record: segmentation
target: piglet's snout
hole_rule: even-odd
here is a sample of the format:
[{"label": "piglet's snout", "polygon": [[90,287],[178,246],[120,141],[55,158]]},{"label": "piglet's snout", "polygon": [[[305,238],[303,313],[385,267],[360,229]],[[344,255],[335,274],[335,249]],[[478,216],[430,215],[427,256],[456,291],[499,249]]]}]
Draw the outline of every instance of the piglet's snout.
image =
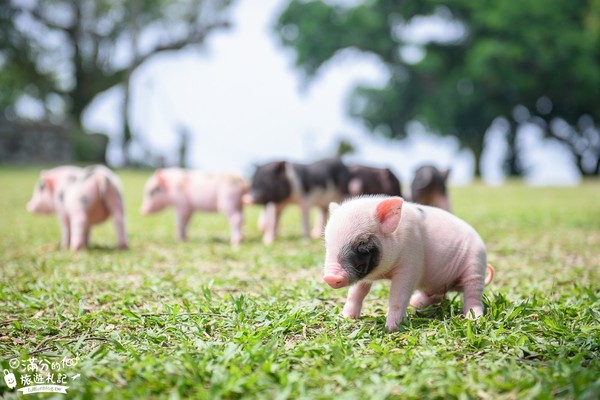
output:
[{"label": "piglet's snout", "polygon": [[146,200],[144,200],[140,208],[140,214],[145,215],[147,215],[151,213],[152,209],[152,205]]},{"label": "piglet's snout", "polygon": [[348,284],[348,279],[346,276],[329,274],[324,276],[323,279],[328,285],[335,289],[341,288],[347,286]]},{"label": "piglet's snout", "polygon": [[244,194],[242,197],[242,202],[249,205],[254,204],[255,200],[253,195],[251,194]]},{"label": "piglet's snout", "polygon": [[328,285],[335,289],[341,288],[349,285],[349,279],[347,273],[338,265],[330,265],[325,268],[323,279]]}]

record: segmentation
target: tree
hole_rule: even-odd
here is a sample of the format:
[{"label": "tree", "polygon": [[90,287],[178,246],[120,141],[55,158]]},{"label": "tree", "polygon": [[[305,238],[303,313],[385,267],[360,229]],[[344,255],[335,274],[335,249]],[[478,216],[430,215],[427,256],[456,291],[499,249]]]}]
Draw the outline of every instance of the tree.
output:
[{"label": "tree", "polygon": [[356,152],[355,146],[353,145],[351,141],[350,141],[345,138],[341,137],[342,138],[338,138],[337,145],[334,156],[340,158],[346,155],[347,154],[352,154]]},{"label": "tree", "polygon": [[[15,101],[25,95],[37,100],[43,107],[47,115],[67,115],[80,125],[83,112],[96,95],[119,84],[127,84],[130,76],[139,66],[158,53],[179,50],[188,46],[202,44],[208,35],[217,30],[230,27],[227,12],[234,0],[36,0],[26,1],[8,0],[0,4],[0,83],[11,82],[0,94],[0,107],[6,111],[14,108]],[[129,127],[125,123],[125,135]]]},{"label": "tree", "polygon": [[[304,71],[306,79],[313,77],[323,64],[345,49],[352,48],[377,55],[389,70],[389,80],[384,87],[357,86],[349,100],[349,113],[360,120],[374,133],[397,139],[405,138],[407,123],[417,120],[437,134],[456,136],[462,146],[469,148],[475,156],[477,175],[486,131],[497,117],[507,120],[509,142],[514,144],[507,163],[512,173],[520,172],[514,137],[519,123],[512,114],[516,107],[523,106],[530,110],[530,120],[539,124],[547,134],[571,145],[572,151],[582,153],[581,159],[600,159],[600,145],[598,139],[599,106],[596,99],[600,98],[600,76],[597,72],[600,65],[600,2],[593,0],[588,1],[552,0],[541,2],[535,0],[487,2],[464,0],[445,1],[435,0],[407,1],[375,0],[349,7],[330,2],[293,0],[278,18],[276,30],[283,44],[295,50],[297,67]],[[410,29],[424,21],[433,22],[445,29],[446,36],[421,39],[410,36]],[[563,126],[562,120],[569,128],[558,133],[556,126]],[[583,173],[589,173],[582,166],[583,161],[578,164]],[[586,129],[579,129],[582,117]]]}]

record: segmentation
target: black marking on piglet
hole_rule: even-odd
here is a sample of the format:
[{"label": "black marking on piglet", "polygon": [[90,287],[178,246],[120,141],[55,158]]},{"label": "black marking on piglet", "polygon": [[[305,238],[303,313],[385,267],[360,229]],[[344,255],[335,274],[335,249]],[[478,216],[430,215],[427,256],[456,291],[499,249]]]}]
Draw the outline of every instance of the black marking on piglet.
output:
[{"label": "black marking on piglet", "polygon": [[[348,193],[349,171],[339,158],[330,158],[317,161],[310,164],[303,164],[280,161],[274,162],[257,167],[251,185],[250,194],[255,204],[279,203],[289,199],[295,189],[299,191],[300,196],[306,196],[318,189],[325,189],[333,185],[342,197]],[[291,181],[290,173],[298,180],[298,184]]]},{"label": "black marking on piglet", "polygon": [[381,243],[375,235],[367,234],[358,236],[355,239],[343,246],[338,257],[338,261],[342,267],[346,270],[350,278],[351,284],[364,278],[372,272],[380,263],[382,250]]},{"label": "black marking on piglet", "polygon": [[64,202],[64,194],[65,196],[64,190],[61,190],[59,193],[58,198],[60,203],[63,204]]},{"label": "black marking on piglet", "polygon": [[97,168],[96,166],[90,166],[85,168],[85,172],[83,177],[82,180],[86,180],[93,176]]},{"label": "black marking on piglet", "polygon": [[256,204],[266,204],[270,202],[279,203],[289,198],[292,193],[292,187],[286,172],[286,166],[288,163],[284,161],[278,161],[257,167],[251,185],[250,194]]}]

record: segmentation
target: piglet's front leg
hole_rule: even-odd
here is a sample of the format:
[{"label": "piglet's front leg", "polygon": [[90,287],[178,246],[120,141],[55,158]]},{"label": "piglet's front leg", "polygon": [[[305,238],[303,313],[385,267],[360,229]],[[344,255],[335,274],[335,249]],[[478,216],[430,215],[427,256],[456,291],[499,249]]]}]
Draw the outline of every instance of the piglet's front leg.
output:
[{"label": "piglet's front leg", "polygon": [[407,314],[407,310],[411,295],[414,289],[417,280],[410,274],[401,274],[396,272],[392,274],[391,281],[391,286],[389,296],[389,308],[385,327],[391,331],[396,331],[398,325]]},{"label": "piglet's front leg", "polygon": [[323,230],[323,228],[327,219],[328,210],[325,206],[325,208],[319,208],[316,219],[315,223],[311,232],[311,236],[313,239],[317,239],[321,237]]},{"label": "piglet's front leg", "polygon": [[186,207],[182,206],[178,206],[176,210],[177,239],[184,242],[187,238],[187,228],[192,215],[192,210]]},{"label": "piglet's front leg", "polygon": [[80,211],[71,216],[70,221],[71,222],[70,229],[70,249],[74,251],[78,251],[85,248],[88,240],[89,230],[87,215]]},{"label": "piglet's front leg", "polygon": [[302,228],[303,234],[306,238],[310,236],[310,203],[307,199],[302,199],[300,202],[302,224]]},{"label": "piglet's front leg", "polygon": [[342,312],[345,317],[351,318],[355,319],[359,317],[361,312],[362,306],[364,299],[369,292],[371,288],[371,283],[367,282],[360,282],[349,288],[347,299]]},{"label": "piglet's front leg", "polygon": [[269,245],[273,243],[277,234],[279,220],[281,212],[284,206],[271,202],[270,202],[265,205],[264,216],[262,223],[263,223],[263,235],[262,240],[264,244]]}]

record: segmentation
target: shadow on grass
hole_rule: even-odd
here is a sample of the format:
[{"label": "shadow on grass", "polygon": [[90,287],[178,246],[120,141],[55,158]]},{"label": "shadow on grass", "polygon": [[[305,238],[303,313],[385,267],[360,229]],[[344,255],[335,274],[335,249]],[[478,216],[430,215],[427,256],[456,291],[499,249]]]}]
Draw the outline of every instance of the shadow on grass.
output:
[{"label": "shadow on grass", "polygon": [[[88,245],[86,249],[80,250],[83,252],[87,252],[91,254],[107,254],[122,253],[126,253],[131,251],[131,246],[126,249],[121,249],[117,247],[119,246],[114,245],[92,244],[93,245]],[[57,248],[57,251],[63,251],[59,249],[61,248]],[[72,251],[70,250],[63,250],[66,251]]]},{"label": "shadow on grass", "polygon": [[[453,294],[444,299],[441,303],[431,305],[417,309],[409,307],[408,312],[408,318],[405,318],[398,326],[397,332],[405,332],[418,331],[431,327],[431,324],[444,323],[455,318],[464,318],[462,311],[462,296],[459,294]],[[378,315],[368,315],[362,316],[359,320],[370,325],[384,329],[386,323],[387,309],[377,311]]]}]

